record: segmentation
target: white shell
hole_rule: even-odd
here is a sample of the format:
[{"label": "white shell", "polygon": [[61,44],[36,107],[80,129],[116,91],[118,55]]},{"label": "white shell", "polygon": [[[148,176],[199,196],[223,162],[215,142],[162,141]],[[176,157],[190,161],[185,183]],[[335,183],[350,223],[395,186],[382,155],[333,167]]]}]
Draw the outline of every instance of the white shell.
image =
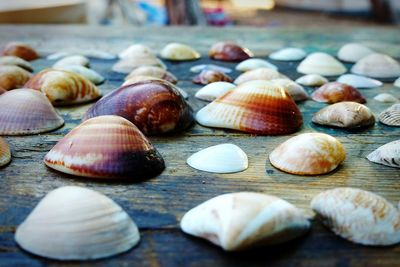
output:
[{"label": "white shell", "polygon": [[151,49],[144,45],[139,44],[136,44],[132,45],[127,48],[119,53],[118,56],[121,60],[122,59],[137,57],[155,57],[155,55],[152,51]]},{"label": "white shell", "polygon": [[21,58],[14,56],[0,56],[0,65],[14,65],[23,68],[28,71],[32,72],[33,70],[31,63]]},{"label": "white shell", "polygon": [[354,63],[361,59],[362,58],[369,55],[370,54],[374,53],[374,51],[363,45],[358,43],[348,43],[341,47],[339,51],[338,52],[338,58],[341,60],[348,62]]},{"label": "white shell", "polygon": [[119,73],[128,74],[134,70],[135,68],[143,66],[154,66],[159,67],[165,69],[167,69],[166,65],[160,60],[156,57],[152,56],[136,56],[138,57],[129,58],[125,58],[121,59],[115,63],[112,67],[112,70]]},{"label": "white shell", "polygon": [[105,79],[105,78],[95,71],[86,67],[79,65],[64,65],[66,66],[62,66],[55,68],[58,69],[59,69],[73,72],[81,75],[92,82],[97,85],[98,84],[102,83]]},{"label": "white shell", "polygon": [[285,77],[277,71],[273,69],[267,68],[259,68],[243,73],[237,77],[234,81],[234,83],[238,85],[239,84],[255,80],[269,80],[281,78]]},{"label": "white shell", "polygon": [[56,60],[69,56],[78,55],[82,55],[82,56],[95,58],[108,60],[115,59],[117,56],[114,54],[105,51],[94,49],[69,49],[67,50],[58,52],[51,54],[46,57],[47,60]]},{"label": "white shell", "polygon": [[398,99],[392,95],[387,93],[382,93],[377,95],[373,98],[377,101],[385,103],[392,103],[399,102],[399,99]]},{"label": "white shell", "polygon": [[383,85],[383,83],[377,80],[370,78],[358,75],[350,74],[345,74],[340,76],[337,80],[337,82],[339,82],[347,84],[352,86],[356,88],[374,88],[379,87]]},{"label": "white shell", "polygon": [[212,64],[199,64],[201,65],[196,65],[190,68],[190,71],[194,73],[199,73],[203,71],[204,70],[212,70],[221,72],[225,73],[229,73],[233,71],[229,68],[216,65]]},{"label": "white shell", "polygon": [[393,205],[383,198],[373,193],[355,188],[338,188],[325,191],[312,198],[311,207],[326,226],[338,235],[353,242],[365,245],[382,246],[395,244],[400,242],[400,213]]},{"label": "white shell", "polygon": [[78,65],[88,67],[89,65],[89,59],[83,56],[79,55],[75,55],[73,56],[68,56],[61,59],[54,63],[53,67],[55,68],[59,68],[64,66],[73,65]]},{"label": "white shell", "polygon": [[242,250],[261,245],[270,245],[285,242],[305,234],[310,229],[310,223],[298,208],[284,200],[276,197],[264,194],[248,192],[240,192],[238,193],[225,194],[213,198],[188,211],[183,217],[180,224],[183,231],[188,234],[199,237],[204,238],[228,251]]},{"label": "white shell", "polygon": [[299,77],[296,81],[294,81],[305,86],[321,86],[328,82],[328,80],[324,77],[318,74],[310,74]]},{"label": "white shell", "polygon": [[232,83],[226,82],[215,82],[208,84],[196,92],[195,97],[206,101],[213,101],[217,98],[223,95],[227,92],[231,90],[236,87],[236,85]]},{"label": "white shell", "polygon": [[367,158],[369,161],[397,168],[400,168],[400,140],[396,140],[381,146],[367,156]]},{"label": "white shell", "polygon": [[395,86],[400,88],[400,77],[396,79],[394,83],[394,87]]},{"label": "white shell", "polygon": [[252,70],[259,68],[268,68],[276,70],[278,70],[278,67],[275,65],[265,60],[257,58],[251,58],[241,62],[237,65],[235,69],[239,71],[244,72]]},{"label": "white shell", "polygon": [[244,151],[237,146],[233,144],[221,144],[206,148],[190,156],[187,160],[187,164],[192,167],[196,169],[208,172],[217,173],[230,173],[239,172],[248,169],[248,160],[247,156]]},{"label": "white shell", "polygon": [[161,50],[160,55],[163,59],[178,61],[182,61],[193,60],[200,58],[200,54],[190,46],[180,43],[169,43]]},{"label": "white shell", "polygon": [[308,94],[307,93],[302,86],[289,79],[285,79],[281,78],[282,79],[274,79],[270,81],[272,82],[283,87],[289,94],[293,99],[295,101],[302,101],[307,99],[308,98]]},{"label": "white shell", "polygon": [[393,104],[392,106],[386,109],[380,113],[379,117],[379,121],[384,124],[387,125],[391,126],[395,126],[399,127],[400,125],[400,104]]},{"label": "white shell", "polygon": [[325,76],[334,76],[343,74],[347,71],[346,67],[332,56],[326,53],[316,52],[309,55],[301,62],[297,68],[297,72],[304,74],[319,74]]},{"label": "white shell", "polygon": [[361,59],[352,67],[351,72],[357,74],[375,78],[394,78],[400,76],[400,64],[396,60],[389,56],[384,54],[377,53],[373,53]]},{"label": "white shell", "polygon": [[285,48],[277,51],[270,54],[269,57],[270,58],[274,60],[285,61],[295,61],[303,59],[305,56],[306,58],[306,53],[303,49],[288,47],[290,48]]}]

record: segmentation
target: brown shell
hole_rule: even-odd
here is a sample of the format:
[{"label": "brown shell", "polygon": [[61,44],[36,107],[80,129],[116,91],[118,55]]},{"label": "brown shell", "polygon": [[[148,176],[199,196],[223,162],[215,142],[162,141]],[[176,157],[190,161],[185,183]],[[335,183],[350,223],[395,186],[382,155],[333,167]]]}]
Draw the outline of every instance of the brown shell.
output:
[{"label": "brown shell", "polygon": [[129,84],[113,91],[101,99],[86,112],[83,120],[102,115],[118,115],[127,119],[133,123],[146,135],[159,134],[170,132],[174,132],[182,130],[188,127],[193,122],[192,110],[179,92],[177,88],[170,83],[162,80],[153,80],[149,81],[144,81],[133,84]]},{"label": "brown shell", "polygon": [[231,61],[236,62],[245,60],[249,58],[253,57],[253,53],[248,49],[247,48],[243,48],[240,46],[234,43],[226,42],[218,42],[212,46],[209,52],[210,59],[211,58],[216,60],[227,61]]},{"label": "brown shell", "polygon": [[314,101],[326,103],[330,104],[345,101],[349,101],[361,103],[365,103],[366,101],[365,99],[357,89],[349,85],[338,82],[332,82],[325,84],[315,91],[311,96]]},{"label": "brown shell", "polygon": [[11,160],[11,154],[10,149],[8,145],[4,139],[0,137],[0,167],[4,166],[10,162]]},{"label": "brown shell", "polygon": [[205,85],[210,83],[222,81],[225,82],[231,82],[233,81],[232,78],[225,74],[221,72],[212,70],[204,70],[199,74],[197,75],[192,79],[193,83]]},{"label": "brown shell", "polygon": [[3,89],[8,90],[16,89],[19,88],[23,87],[26,82],[31,78],[32,74],[25,70],[17,66],[9,65],[4,65],[0,66],[0,85]]},{"label": "brown shell", "polygon": [[0,86],[0,95],[6,92],[8,91],[6,90]]},{"label": "brown shell", "polygon": [[154,66],[142,66],[133,70],[130,74],[125,77],[125,80],[129,80],[131,78],[138,76],[148,76],[150,77],[162,79],[174,84],[176,84],[178,81],[176,77],[173,74],[162,68]]},{"label": "brown shell", "polygon": [[24,43],[16,42],[9,42],[1,51],[1,55],[8,56],[15,56],[23,59],[29,61],[31,61],[39,58],[39,54],[30,46]]},{"label": "brown shell", "polygon": [[384,124],[390,126],[400,126],[400,104],[395,104],[393,105],[382,112],[380,113],[379,117],[379,121]]}]

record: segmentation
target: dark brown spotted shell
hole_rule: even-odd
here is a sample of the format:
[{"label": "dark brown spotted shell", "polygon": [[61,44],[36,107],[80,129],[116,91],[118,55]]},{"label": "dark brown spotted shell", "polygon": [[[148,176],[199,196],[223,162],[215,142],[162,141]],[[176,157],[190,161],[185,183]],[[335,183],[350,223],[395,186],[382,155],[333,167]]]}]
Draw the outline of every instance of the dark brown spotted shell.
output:
[{"label": "dark brown spotted shell", "polygon": [[357,89],[349,85],[338,82],[331,82],[325,84],[318,89],[312,94],[312,98],[314,101],[326,103],[330,104],[345,101],[350,101],[360,103],[365,103],[366,101],[365,99]]},{"label": "dark brown spotted shell", "polygon": [[39,58],[39,54],[30,46],[24,43],[16,42],[10,42],[2,49],[0,54],[6,56],[15,56],[23,59],[29,61],[31,61]]},{"label": "dark brown spotted shell", "polygon": [[10,90],[19,88],[23,87],[26,82],[32,77],[32,74],[27,71],[24,69],[17,66],[9,65],[3,65],[1,66],[0,67],[0,87],[1,87],[5,90]]},{"label": "dark brown spotted shell", "polygon": [[218,42],[212,46],[209,52],[209,53],[210,58],[217,60],[225,61],[229,61],[236,62],[245,60],[249,58],[253,57],[253,53],[248,49],[240,46],[234,43],[226,42]]},{"label": "dark brown spotted shell", "polygon": [[226,82],[231,82],[233,81],[232,78],[225,74],[221,72],[212,70],[204,70],[199,74],[197,75],[192,79],[193,83],[205,85],[210,83],[217,82],[221,82],[219,81]]}]

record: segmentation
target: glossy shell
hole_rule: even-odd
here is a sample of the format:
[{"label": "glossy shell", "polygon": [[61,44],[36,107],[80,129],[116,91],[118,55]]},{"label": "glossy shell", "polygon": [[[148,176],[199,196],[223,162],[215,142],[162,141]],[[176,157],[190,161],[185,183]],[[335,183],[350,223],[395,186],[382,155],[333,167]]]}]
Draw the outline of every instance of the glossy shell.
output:
[{"label": "glossy shell", "polygon": [[0,65],[0,87],[1,87],[6,90],[10,90],[19,88],[23,87],[26,82],[31,78],[32,74],[27,71],[24,69],[17,66],[11,65]]},{"label": "glossy shell", "polygon": [[302,60],[305,56],[306,58],[306,53],[303,49],[288,47],[290,48],[284,48],[270,54],[269,57],[270,58],[274,60],[283,61],[295,61]]},{"label": "glossy shell", "polygon": [[384,54],[374,53],[361,59],[352,67],[351,72],[357,74],[366,76],[374,78],[395,78],[400,76],[400,64],[396,60],[389,56]]},{"label": "glossy shell", "polygon": [[10,149],[8,145],[4,139],[0,137],[0,168],[8,164],[11,160],[11,154]]},{"label": "glossy shell", "polygon": [[331,82],[324,85],[315,91],[311,96],[314,101],[325,103],[330,103],[328,104],[335,103],[345,101],[351,101],[361,103],[365,103],[366,101],[365,99],[357,89],[349,85],[336,82]]},{"label": "glossy shell", "polygon": [[298,78],[295,82],[305,86],[321,86],[329,82],[326,78],[318,74],[307,74],[309,75],[305,75]]},{"label": "glossy shell", "polygon": [[175,61],[182,61],[195,60],[199,58],[200,58],[200,54],[195,50],[189,46],[184,44],[178,43],[170,43],[164,47],[160,53],[160,56],[164,59]]},{"label": "glossy shell", "polygon": [[400,168],[400,140],[395,140],[397,141],[393,141],[381,146],[367,156],[367,158],[369,161],[388,166],[398,168]]},{"label": "glossy shell", "polygon": [[[160,81],[165,83],[169,83],[168,81],[161,79],[156,78],[149,76],[135,76],[126,80],[121,86],[121,87],[125,87],[125,86],[134,84],[139,82],[150,81],[155,81],[153,80]],[[175,86],[171,83],[169,84],[172,84],[168,86],[174,86],[174,87],[186,100],[189,96],[186,91],[176,86]]]},{"label": "glossy shell", "polygon": [[162,79],[172,83],[175,84],[178,82],[177,78],[171,73],[162,68],[153,66],[143,66],[135,69],[128,75],[126,76],[125,80],[128,80],[133,77],[138,76],[147,76]]},{"label": "glossy shell", "polygon": [[23,59],[18,57],[12,56],[4,56],[0,57],[0,65],[8,65],[17,66],[31,72],[33,71],[32,64],[31,66],[30,62],[26,61]]},{"label": "glossy shell", "polygon": [[226,42],[220,42],[215,44],[211,47],[211,48],[209,52],[209,57],[216,60],[226,61],[230,61],[234,62],[246,60],[247,59],[253,57],[253,53],[249,50],[238,45],[234,43]]},{"label": "glossy shell", "polygon": [[278,85],[283,87],[289,94],[293,99],[295,101],[303,101],[309,98],[307,93],[302,86],[296,83],[289,79],[285,79],[281,78],[282,79],[276,79],[270,80],[274,83]]},{"label": "glossy shell", "polygon": [[384,124],[390,126],[400,126],[400,104],[395,104],[393,105],[382,112],[380,113],[379,117],[379,121]]},{"label": "glossy shell", "polygon": [[304,74],[317,74],[325,76],[334,76],[343,74],[347,71],[346,67],[340,62],[330,55],[325,53],[320,52],[316,52],[309,55],[301,62],[297,68],[297,72]]},{"label": "glossy shell", "polygon": [[244,72],[260,68],[268,68],[276,70],[278,70],[278,67],[267,61],[263,59],[255,58],[251,58],[241,62],[237,65],[235,69],[239,71]]},{"label": "glossy shell", "polygon": [[269,68],[259,68],[244,73],[237,77],[234,82],[236,84],[241,84],[249,81],[258,80],[270,80],[274,79],[283,78],[284,76],[277,71]]},{"label": "glossy shell", "polygon": [[227,92],[230,91],[236,87],[236,85],[228,82],[214,82],[205,86],[198,91],[196,92],[195,97],[206,101],[213,101]]},{"label": "glossy shell", "polygon": [[231,82],[233,81],[232,78],[222,72],[215,71],[211,70],[205,70],[203,71],[192,79],[192,81],[193,83],[205,85],[208,84],[215,82]]},{"label": "glossy shell", "polygon": [[373,51],[367,47],[361,44],[355,43],[348,43],[341,47],[339,51],[338,52],[338,58],[343,61],[354,63],[363,58],[375,52]]},{"label": "glossy shell", "polygon": [[383,83],[377,80],[362,76],[358,75],[350,74],[345,74],[340,76],[337,80],[337,82],[339,82],[347,84],[356,88],[374,88],[379,87],[383,85]]},{"label": "glossy shell", "polygon": [[30,46],[24,43],[16,42],[11,42],[6,45],[6,46],[2,48],[0,54],[6,56],[15,56],[23,59],[27,61],[31,61],[39,58],[39,56],[37,52]]}]

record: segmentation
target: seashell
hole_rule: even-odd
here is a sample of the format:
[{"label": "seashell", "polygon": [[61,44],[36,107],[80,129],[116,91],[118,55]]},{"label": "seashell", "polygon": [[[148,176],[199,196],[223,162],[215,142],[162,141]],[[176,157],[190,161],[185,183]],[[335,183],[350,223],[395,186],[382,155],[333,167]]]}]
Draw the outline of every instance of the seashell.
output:
[{"label": "seashell", "polygon": [[88,67],[90,62],[89,59],[83,56],[79,55],[74,55],[72,56],[68,56],[61,59],[54,63],[53,68],[59,68],[65,66],[73,65],[77,65],[85,67]]},{"label": "seashell", "polygon": [[88,110],[84,116],[84,120],[101,115],[118,115],[127,119],[137,126],[144,134],[149,135],[180,131],[188,127],[193,122],[192,110],[174,85],[165,81],[159,80],[151,80],[128,85],[113,91],[101,99]]},{"label": "seashell", "polygon": [[92,83],[81,75],[71,72],[62,70],[50,69],[45,69],[32,77],[25,85],[25,87],[36,89],[44,93],[53,105],[68,105],[88,102],[98,98],[101,96],[100,90]]},{"label": "seashell", "polygon": [[394,85],[395,86],[400,88],[400,76],[399,78],[395,80]]},{"label": "seashell", "polygon": [[10,90],[23,87],[26,82],[31,78],[32,74],[27,71],[24,69],[17,66],[11,65],[0,65],[0,85],[3,89],[8,90]]},{"label": "seashell", "polygon": [[248,71],[260,68],[268,68],[276,70],[278,70],[278,67],[267,61],[262,59],[256,58],[251,58],[246,60],[245,60],[238,64],[235,69],[239,71],[245,72]]},{"label": "seashell", "polygon": [[302,124],[302,117],[300,112],[294,101],[283,88],[269,81],[258,80],[244,83],[220,97],[203,108],[196,114],[196,119],[198,123],[205,126],[232,129],[250,133],[266,135],[280,135],[292,133],[298,130]]},{"label": "seashell", "polygon": [[346,158],[346,152],[342,144],[335,138],[329,135],[321,133],[306,133],[295,136],[289,139],[273,150],[269,156],[269,160],[273,166],[282,171],[298,175],[318,175],[328,173],[337,168],[340,163]]},{"label": "seashell", "polygon": [[128,179],[132,181],[138,181],[144,178],[150,178],[155,176],[162,172],[165,167],[163,158],[153,146],[139,130],[135,125],[122,117],[108,115],[110,116],[101,116],[87,120],[75,128],[59,141],[46,155],[43,162],[49,167],[61,172],[73,175],[96,178],[121,178]]},{"label": "seashell", "polygon": [[400,242],[400,213],[394,206],[385,199],[380,196],[370,192],[354,188],[335,188],[321,193],[314,197],[311,202],[311,207],[317,214],[323,223],[336,234],[347,240],[357,243],[365,245],[381,246],[392,245]]},{"label": "seashell", "polygon": [[18,57],[12,56],[4,56],[0,57],[0,65],[8,65],[17,66],[31,72],[33,71],[32,64],[31,66],[30,62],[26,61],[23,59]]},{"label": "seashell", "polygon": [[393,105],[382,112],[380,113],[379,117],[379,121],[384,124],[390,126],[400,126],[400,104],[395,104]]},{"label": "seashell", "polygon": [[233,81],[232,78],[225,74],[224,73],[210,70],[205,70],[203,71],[192,79],[192,82],[197,84],[201,84],[205,85],[211,83],[220,81],[227,82],[231,82]]},{"label": "seashell", "polygon": [[190,68],[190,71],[196,73],[202,72],[204,70],[211,70],[225,73],[229,73],[233,71],[229,68],[224,67],[212,64],[199,64],[201,65],[196,65]]},{"label": "seashell", "polygon": [[269,68],[259,68],[244,73],[240,75],[236,78],[234,82],[235,84],[239,84],[250,81],[257,80],[270,80],[274,79],[283,78],[284,76],[277,71]]},{"label": "seashell", "polygon": [[160,53],[160,56],[164,59],[175,61],[182,61],[195,60],[200,58],[201,57],[199,53],[195,50],[189,46],[179,43],[170,43],[164,47]]},{"label": "seashell", "polygon": [[198,91],[196,92],[195,97],[207,101],[213,101],[217,98],[223,95],[227,92],[230,91],[236,87],[236,85],[228,82],[214,82],[205,86]]},{"label": "seashell", "polygon": [[389,56],[384,54],[377,53],[373,53],[361,59],[352,67],[351,72],[357,74],[374,78],[392,78],[400,76],[400,64],[396,60]]},{"label": "seashell", "polygon": [[205,239],[227,251],[236,251],[264,245],[271,245],[286,242],[303,235],[310,229],[310,222],[306,219],[301,210],[284,200],[271,195],[249,192],[239,192],[237,193],[223,194],[208,200],[188,211],[183,217],[180,224],[182,231],[188,234]]},{"label": "seashell", "polygon": [[366,101],[365,99],[357,89],[349,85],[337,82],[331,82],[324,85],[315,91],[313,93],[311,96],[314,101],[325,103],[329,103],[330,104],[345,101],[351,101],[361,103],[365,103]]},{"label": "seashell", "polygon": [[155,55],[151,49],[144,45],[140,44],[135,44],[133,45],[132,45],[127,48],[119,53],[118,56],[121,59],[129,58],[142,57],[155,57]]},{"label": "seashell", "polygon": [[81,56],[94,58],[107,60],[111,60],[116,58],[117,56],[114,54],[105,51],[94,49],[70,49],[62,51],[61,51],[51,54],[46,57],[47,60],[57,60],[70,56],[77,55],[81,55]]},{"label": "seashell", "polygon": [[319,111],[313,116],[312,121],[317,124],[329,126],[333,126],[343,128],[354,128],[370,126],[375,123],[375,119],[373,114],[370,109],[366,106],[355,102],[340,102],[335,104],[327,106]]},{"label": "seashell", "polygon": [[296,83],[306,86],[321,86],[329,82],[326,78],[318,74],[310,74],[302,76],[300,78],[296,79]]},{"label": "seashell", "polygon": [[368,155],[367,158],[369,161],[388,166],[398,168],[400,168],[400,140],[395,140],[397,141],[393,141],[381,146]]},{"label": "seashell", "polygon": [[289,48],[285,48],[272,53],[269,56],[270,59],[281,61],[296,61],[301,60],[306,57],[306,53],[303,49],[290,47]]},{"label": "seashell", "polygon": [[374,88],[379,87],[383,85],[383,83],[377,80],[369,78],[362,76],[351,74],[344,74],[337,79],[337,82],[343,83],[347,84],[356,88]]},{"label": "seashell", "polygon": [[15,240],[23,249],[33,254],[48,258],[60,260],[90,260],[103,258],[115,255],[129,250],[139,242],[140,236],[137,226],[123,209],[111,199],[100,193],[86,188],[74,186],[64,186],[49,192],[38,204],[24,221],[19,225],[15,234]]},{"label": "seashell", "polygon": [[382,93],[377,95],[373,98],[377,101],[385,103],[390,103],[399,102],[399,99],[398,99],[392,95],[387,93]]},{"label": "seashell", "polygon": [[162,61],[155,57],[145,56],[142,57],[126,58],[120,60],[112,66],[112,70],[119,73],[128,74],[134,70],[136,68],[143,66],[154,66],[159,67],[164,69],[168,69],[167,68]]},{"label": "seashell", "polygon": [[253,53],[248,49],[240,46],[234,43],[226,42],[218,42],[212,46],[209,52],[209,57],[216,60],[227,61],[233,61],[233,62],[246,60],[247,59],[253,57]]},{"label": "seashell", "polygon": [[171,73],[162,68],[153,66],[143,66],[135,69],[124,79],[127,80],[135,76],[147,76],[157,78],[168,81],[169,82],[175,84],[178,82],[177,78]]},{"label": "seashell", "polygon": [[64,124],[64,120],[60,117],[44,94],[36,90],[24,88],[26,89],[19,89],[8,91],[0,96],[0,135],[23,135],[43,133],[54,130],[60,127]]},{"label": "seashell", "polygon": [[105,79],[104,77],[95,71],[86,67],[79,65],[64,65],[66,66],[62,66],[55,68],[57,69],[64,70],[79,74],[88,80],[97,85],[103,83]]},{"label": "seashell", "polygon": [[32,47],[27,44],[19,42],[9,42],[0,52],[0,54],[4,56],[15,56],[23,59],[27,61],[31,61],[39,58],[38,54]]},{"label": "seashell", "polygon": [[8,164],[11,160],[11,154],[10,149],[8,145],[4,139],[0,137],[0,167],[2,167]]},{"label": "seashell", "polygon": [[307,93],[302,86],[296,83],[289,79],[285,79],[281,78],[282,79],[276,79],[270,80],[274,83],[278,85],[283,87],[289,94],[293,99],[295,101],[302,101],[308,99],[308,95]]},{"label": "seashell", "polygon": [[193,168],[203,171],[215,173],[232,173],[244,171],[248,168],[248,160],[247,156],[244,151],[237,146],[233,144],[221,144],[206,148],[190,156],[187,160],[187,164]]},{"label": "seashell", "polygon": [[304,74],[317,74],[325,76],[334,76],[343,74],[347,71],[346,67],[340,62],[330,55],[325,53],[320,52],[316,52],[309,55],[301,62],[297,68],[297,72]]},{"label": "seashell", "polygon": [[355,43],[348,43],[341,47],[337,55],[339,59],[348,62],[354,63],[363,58],[375,52],[373,51],[367,47],[361,44]]}]

